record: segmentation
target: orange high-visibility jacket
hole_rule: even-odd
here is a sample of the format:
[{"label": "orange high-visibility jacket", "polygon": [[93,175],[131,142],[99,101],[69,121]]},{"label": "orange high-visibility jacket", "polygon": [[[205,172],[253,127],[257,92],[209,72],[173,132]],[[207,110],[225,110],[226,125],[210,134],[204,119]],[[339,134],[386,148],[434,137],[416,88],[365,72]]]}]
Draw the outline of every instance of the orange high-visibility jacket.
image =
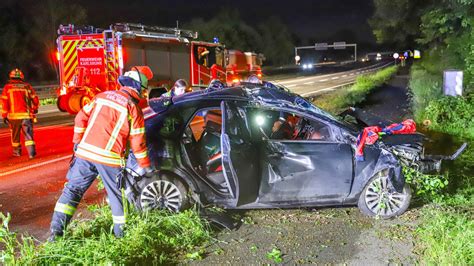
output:
[{"label": "orange high-visibility jacket", "polygon": [[128,87],[123,87],[118,91],[107,91],[99,94],[76,115],[75,120],[73,143],[79,143],[76,152],[76,156],[86,160],[92,161],[110,166],[121,166],[123,162],[128,140],[130,141],[130,146],[140,166],[144,168],[150,166],[150,162],[147,154],[144,121],[142,110],[134,103],[132,98],[138,99],[139,97],[136,91]]},{"label": "orange high-visibility jacket", "polygon": [[7,118],[12,120],[19,119],[33,119],[34,115],[37,111],[39,106],[39,100],[34,90],[31,85],[27,83],[20,80],[11,80],[4,86],[1,98],[2,106],[2,117]]}]

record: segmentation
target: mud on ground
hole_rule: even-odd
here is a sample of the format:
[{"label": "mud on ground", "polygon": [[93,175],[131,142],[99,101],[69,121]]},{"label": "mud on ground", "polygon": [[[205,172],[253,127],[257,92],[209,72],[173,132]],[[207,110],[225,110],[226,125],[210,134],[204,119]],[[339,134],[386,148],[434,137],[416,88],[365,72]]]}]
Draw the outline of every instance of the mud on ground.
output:
[{"label": "mud on ground", "polygon": [[[401,217],[390,220],[380,220],[362,215],[356,207],[344,208],[305,209],[281,210],[255,210],[244,213],[242,219],[242,224],[238,230],[226,230],[219,233],[214,243],[202,250],[203,255],[201,260],[192,261],[192,264],[205,265],[220,265],[224,264],[241,265],[251,265],[274,264],[281,258],[281,263],[288,264],[379,264],[397,263],[412,264],[416,263],[416,255],[412,253],[414,243],[410,233],[415,227],[417,209],[409,211]],[[274,248],[281,252],[280,256],[268,257]]]}]

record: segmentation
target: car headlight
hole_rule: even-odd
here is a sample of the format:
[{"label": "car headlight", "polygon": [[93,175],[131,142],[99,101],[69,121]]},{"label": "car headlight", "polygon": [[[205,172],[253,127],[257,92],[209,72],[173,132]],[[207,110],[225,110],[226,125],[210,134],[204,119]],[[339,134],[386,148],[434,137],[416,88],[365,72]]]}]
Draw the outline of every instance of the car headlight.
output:
[{"label": "car headlight", "polygon": [[308,69],[312,69],[313,68],[313,64],[308,64]]},{"label": "car headlight", "polygon": [[303,64],[303,69],[307,69],[308,65],[307,67],[307,64]]}]

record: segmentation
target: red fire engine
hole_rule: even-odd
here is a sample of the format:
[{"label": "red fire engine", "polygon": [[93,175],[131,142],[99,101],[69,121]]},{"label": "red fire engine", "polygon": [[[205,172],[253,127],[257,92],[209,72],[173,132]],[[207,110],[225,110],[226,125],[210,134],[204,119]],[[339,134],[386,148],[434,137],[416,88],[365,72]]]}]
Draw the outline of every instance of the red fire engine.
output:
[{"label": "red fire engine", "polygon": [[249,77],[253,75],[257,76],[261,80],[262,76],[262,72],[261,68],[264,59],[263,54],[257,54],[253,52],[244,52],[237,50],[228,50],[226,60],[227,84],[235,84],[245,80]]},{"label": "red fire engine", "polygon": [[216,78],[226,82],[227,78],[225,67],[225,48],[222,44],[197,41],[197,32],[172,28],[167,28],[137,24],[119,23],[110,26],[108,30],[94,28],[90,26],[84,27],[75,27],[74,25],[60,26],[58,32],[57,46],[58,50],[58,61],[60,77],[60,87],[58,91],[58,108],[63,112],[76,113],[98,93],[107,90],[114,90],[118,88],[117,77],[136,65],[148,65],[154,73],[154,77],[149,83],[150,89],[149,98],[156,97],[167,90],[178,78],[186,79],[192,87],[203,87],[208,85],[211,80]]}]

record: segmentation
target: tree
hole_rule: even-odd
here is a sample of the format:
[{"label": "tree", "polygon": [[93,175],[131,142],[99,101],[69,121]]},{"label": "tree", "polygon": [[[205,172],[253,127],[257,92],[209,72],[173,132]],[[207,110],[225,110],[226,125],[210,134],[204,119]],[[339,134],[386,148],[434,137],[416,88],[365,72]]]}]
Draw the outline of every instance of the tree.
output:
[{"label": "tree", "polygon": [[261,47],[263,53],[267,59],[267,63],[275,65],[281,65],[286,64],[292,62],[292,58],[294,55],[294,43],[291,35],[287,28],[279,18],[275,17],[270,17],[269,19],[263,22],[258,25],[258,30],[260,33],[262,40]]},{"label": "tree", "polygon": [[79,5],[69,2],[71,1],[57,0],[47,0],[46,3],[36,3],[34,7],[28,10],[33,13],[28,14],[32,19],[31,37],[40,45],[41,49],[37,50],[38,52],[37,56],[42,59],[42,61],[48,62],[49,70],[54,73],[57,69],[56,63],[54,60],[54,54],[56,50],[56,46],[57,30],[60,24],[80,24],[85,22],[87,17],[85,9]]},{"label": "tree", "polygon": [[430,48],[430,52],[431,60],[425,64],[425,68],[430,69],[441,69],[456,68],[463,69],[466,83],[471,86],[474,84],[474,0],[443,0],[425,9],[424,13],[421,17],[420,32],[417,42],[425,46]]},{"label": "tree", "polygon": [[260,36],[256,30],[241,19],[237,10],[223,9],[219,14],[208,21],[204,21],[202,18],[194,19],[185,25],[185,27],[198,31],[201,40],[207,41],[211,41],[214,37],[218,37],[221,42],[231,49],[237,49],[245,51],[253,51],[259,48],[260,40]]},{"label": "tree", "polygon": [[30,61],[32,57],[31,53],[28,48],[28,44],[31,40],[27,30],[30,26],[29,22],[24,17],[24,11],[21,6],[21,5],[15,2],[7,2],[0,10],[0,59],[3,63],[0,66],[0,81],[5,81],[7,77],[6,73],[12,69],[18,67],[24,68],[26,62]]},{"label": "tree", "polygon": [[21,4],[17,1],[10,0],[6,0],[0,9],[0,57],[1,61],[6,63],[0,64],[0,80],[5,81],[7,76],[1,74],[7,72],[13,68],[18,67],[22,69],[29,79],[50,79],[55,77],[54,73],[58,69],[53,59],[54,53],[56,50],[56,43],[57,31],[59,24],[82,23],[85,21],[86,15],[85,9],[69,0],[48,0],[44,1],[24,0]]},{"label": "tree", "polygon": [[198,31],[201,40],[210,41],[216,37],[230,49],[238,49],[244,51],[262,52],[267,59],[266,64],[282,64],[290,62],[293,54],[293,44],[291,35],[286,26],[278,18],[273,17],[261,23],[255,28],[244,21],[236,10],[224,9],[218,15],[207,21],[201,18],[195,19],[185,25],[185,28],[193,29]]},{"label": "tree", "polygon": [[389,44],[398,48],[402,49],[413,46],[415,44],[415,40],[419,33],[420,18],[425,8],[431,5],[431,0],[374,0],[375,11],[369,22],[378,43],[382,43]]}]

